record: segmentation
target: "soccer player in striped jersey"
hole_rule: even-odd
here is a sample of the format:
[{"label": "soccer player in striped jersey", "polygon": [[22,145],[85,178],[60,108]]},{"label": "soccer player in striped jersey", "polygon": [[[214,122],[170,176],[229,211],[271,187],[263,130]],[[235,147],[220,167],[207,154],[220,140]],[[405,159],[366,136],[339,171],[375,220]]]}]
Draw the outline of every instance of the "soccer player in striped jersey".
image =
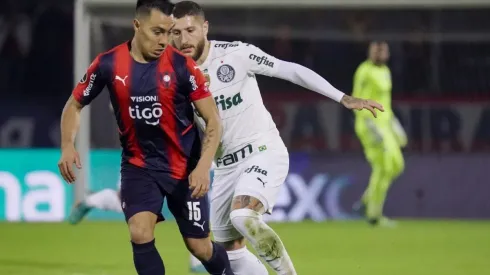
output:
[{"label": "soccer player in striped jersey", "polygon": [[[97,56],[65,105],[61,119],[62,155],[58,164],[62,175],[68,183],[76,181],[72,166],[82,167],[74,145],[82,108],[95,99],[107,86],[119,130],[122,149],[121,174],[121,206],[128,224],[132,244],[134,265],[138,274],[143,275],[165,274],[164,264],[155,246],[154,229],[157,222],[165,220],[160,211],[166,197],[169,208],[176,220],[187,247],[202,263],[210,274],[232,274],[227,254],[223,247],[212,242],[209,237],[209,217],[207,193],[210,181],[209,171],[221,137],[221,124],[216,106],[207,87],[205,78],[193,60],[182,55],[169,45],[169,33],[174,24],[171,14],[172,5],[160,0],[141,0],[137,2],[136,15],[133,23],[135,33],[133,39]],[[208,125],[201,143],[194,121],[193,105],[197,108]]]}]

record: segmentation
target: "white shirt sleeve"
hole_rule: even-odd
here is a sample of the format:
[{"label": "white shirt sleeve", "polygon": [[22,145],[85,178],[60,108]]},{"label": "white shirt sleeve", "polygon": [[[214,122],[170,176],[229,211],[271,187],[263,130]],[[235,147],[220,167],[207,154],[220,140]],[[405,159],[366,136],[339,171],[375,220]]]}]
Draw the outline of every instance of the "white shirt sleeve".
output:
[{"label": "white shirt sleeve", "polygon": [[250,65],[249,71],[254,73],[278,78],[289,81],[305,88],[311,90],[338,102],[340,102],[342,98],[345,94],[334,87],[325,79],[310,69],[298,64],[281,60],[274,57],[264,52],[257,47],[250,44],[246,46],[249,50],[247,52]]}]

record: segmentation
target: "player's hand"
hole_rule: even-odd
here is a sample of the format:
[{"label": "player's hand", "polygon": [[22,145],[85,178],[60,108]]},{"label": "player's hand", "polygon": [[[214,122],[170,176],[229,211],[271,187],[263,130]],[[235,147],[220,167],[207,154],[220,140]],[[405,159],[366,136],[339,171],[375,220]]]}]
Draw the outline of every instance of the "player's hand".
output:
[{"label": "player's hand", "polygon": [[189,176],[189,185],[191,190],[193,190],[192,194],[191,195],[192,198],[199,198],[205,196],[205,194],[209,191],[210,183],[210,171],[204,167],[198,165],[192,172]]},{"label": "player's hand", "polygon": [[370,111],[376,119],[377,116],[376,109],[384,113],[384,109],[382,105],[372,100],[362,99],[353,97],[346,95],[344,95],[344,96],[341,101],[341,102],[346,108],[350,109],[359,110],[366,109]]},{"label": "player's hand", "polygon": [[78,169],[82,169],[80,158],[78,153],[73,145],[69,145],[71,146],[63,147],[62,150],[62,154],[60,159],[58,163],[58,166],[61,174],[65,181],[71,184],[75,182],[76,178],[73,167],[73,163]]}]

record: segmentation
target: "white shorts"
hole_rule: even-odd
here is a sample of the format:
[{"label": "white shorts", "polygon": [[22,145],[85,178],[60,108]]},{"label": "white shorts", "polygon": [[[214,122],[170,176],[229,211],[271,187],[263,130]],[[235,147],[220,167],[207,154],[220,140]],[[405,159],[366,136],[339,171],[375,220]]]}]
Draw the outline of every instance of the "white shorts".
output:
[{"label": "white shorts", "polygon": [[289,156],[286,148],[277,149],[275,148],[255,153],[231,169],[223,170],[221,169],[215,170],[211,194],[211,227],[215,240],[219,242],[226,242],[238,239],[242,237],[240,233],[235,229],[231,222],[230,217],[232,201],[235,196],[246,195],[259,199],[266,209],[267,213],[271,213],[281,186],[282,186],[287,176],[289,168]]}]

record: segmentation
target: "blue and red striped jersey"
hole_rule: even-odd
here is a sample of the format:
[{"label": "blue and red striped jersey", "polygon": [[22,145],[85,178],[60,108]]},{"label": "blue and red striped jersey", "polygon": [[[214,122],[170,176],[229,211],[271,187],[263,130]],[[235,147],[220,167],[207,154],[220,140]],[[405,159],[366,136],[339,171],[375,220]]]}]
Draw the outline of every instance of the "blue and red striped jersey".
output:
[{"label": "blue and red striped jersey", "polygon": [[127,163],[153,170],[162,171],[177,179],[185,179],[195,167],[200,157],[201,145],[197,127],[195,127],[192,102],[211,96],[206,84],[206,79],[193,60],[183,55],[168,45],[160,58],[150,63],[138,63],[130,56],[129,43],[124,43],[96,57],[81,80],[75,88],[72,95],[81,105],[88,105],[107,86],[119,129],[120,141],[122,148],[122,164]]}]

